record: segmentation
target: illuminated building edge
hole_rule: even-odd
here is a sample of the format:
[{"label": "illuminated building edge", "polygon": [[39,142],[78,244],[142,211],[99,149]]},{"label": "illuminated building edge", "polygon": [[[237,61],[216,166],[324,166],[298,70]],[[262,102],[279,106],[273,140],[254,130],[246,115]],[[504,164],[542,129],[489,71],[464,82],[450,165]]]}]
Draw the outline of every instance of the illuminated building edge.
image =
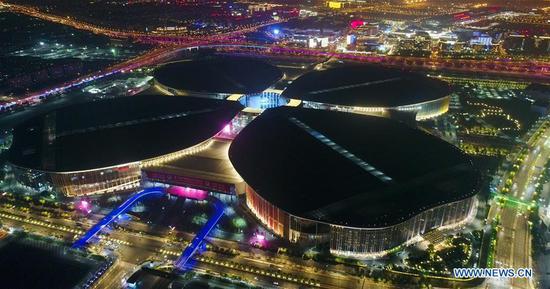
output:
[{"label": "illuminated building edge", "polygon": [[164,94],[167,95],[187,96],[204,97],[218,99],[225,99],[233,94],[229,93],[215,92],[200,92],[182,89],[177,89],[163,84],[157,80],[153,78],[153,86],[158,90]]},{"label": "illuminated building edge", "polygon": [[308,101],[302,101],[303,107],[308,108],[339,111],[353,113],[377,116],[388,117],[390,112],[392,111],[411,112],[416,113],[416,120],[419,121],[434,118],[448,112],[450,101],[450,95],[444,97],[415,104],[404,105],[392,107],[374,107],[366,106],[362,107],[358,106],[351,106],[331,104]]},{"label": "illuminated building edge", "polygon": [[318,243],[330,243],[330,252],[335,255],[361,259],[374,258],[385,255],[390,249],[418,240],[420,236],[432,230],[440,228],[447,228],[462,225],[472,219],[476,212],[477,200],[475,195],[464,199],[437,206],[423,211],[404,221],[392,226],[376,228],[362,228],[346,226],[308,219],[292,215],[265,200],[249,186],[245,184],[244,191],[246,195],[246,206],[264,226],[275,234],[292,242],[305,244]]},{"label": "illuminated building edge", "polygon": [[[212,138],[185,149],[156,157],[144,160],[111,166],[86,170],[65,172],[43,171],[14,166],[20,175],[27,174],[45,175],[44,181],[50,181],[55,189],[66,196],[73,197],[88,195],[94,195],[124,191],[138,189],[140,185],[142,174],[142,169],[147,167],[152,166],[181,157],[197,153],[209,147],[213,142]],[[31,179],[29,178],[24,178],[18,177],[18,179]]]}]

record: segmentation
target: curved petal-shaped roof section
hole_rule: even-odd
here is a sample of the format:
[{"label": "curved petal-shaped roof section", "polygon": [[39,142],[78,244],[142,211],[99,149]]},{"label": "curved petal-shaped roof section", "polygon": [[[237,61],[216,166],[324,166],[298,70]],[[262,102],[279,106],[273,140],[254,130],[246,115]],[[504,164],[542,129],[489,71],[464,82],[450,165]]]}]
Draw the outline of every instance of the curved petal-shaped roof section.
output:
[{"label": "curved petal-shaped roof section", "polygon": [[323,70],[315,70],[305,74],[293,81],[282,94],[284,97],[327,104],[363,107],[394,107],[417,104],[442,98],[447,96],[451,93],[448,84],[443,81],[425,76],[417,73],[407,72],[401,70],[368,65],[347,65]]},{"label": "curved petal-shaped roof section", "polygon": [[279,208],[293,215],[320,221],[358,227],[385,227],[404,221],[430,208],[471,197],[477,193],[479,176],[468,156],[452,145],[426,133],[390,119],[348,113],[299,108],[280,107],[266,111],[243,129],[233,142],[229,151],[230,160],[243,179],[263,198]]},{"label": "curved petal-shaped roof section", "polygon": [[42,171],[65,172],[86,170],[107,167],[157,157],[196,145],[212,137],[221,130],[243,107],[237,102],[189,97],[145,95],[142,96],[121,97],[72,105],[38,115],[17,126],[14,131],[14,141],[9,153],[9,161],[18,166]]}]

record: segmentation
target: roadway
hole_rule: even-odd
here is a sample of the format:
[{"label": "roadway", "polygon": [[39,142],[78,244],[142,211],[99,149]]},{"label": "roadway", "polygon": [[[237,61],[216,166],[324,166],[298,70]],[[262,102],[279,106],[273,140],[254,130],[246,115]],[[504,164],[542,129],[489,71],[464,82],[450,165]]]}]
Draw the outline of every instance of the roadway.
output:
[{"label": "roadway", "polygon": [[360,53],[297,48],[293,48],[277,45],[263,46],[241,40],[243,33],[254,31],[262,27],[285,21],[284,19],[263,23],[215,35],[197,36],[191,37],[187,35],[160,35],[139,32],[114,30],[99,27],[70,18],[58,16],[42,12],[32,7],[4,3],[0,3],[0,8],[68,26],[78,29],[85,30],[115,38],[129,38],[140,41],[159,45],[157,48],[137,57],[92,74],[39,91],[27,95],[16,101],[1,105],[0,108],[15,105],[31,104],[39,102],[41,98],[108,76],[138,68],[143,66],[156,64],[166,61],[183,49],[202,47],[225,47],[230,49],[251,47],[262,51],[261,53],[272,55],[282,55],[335,58],[353,61],[372,63],[403,68],[434,71],[445,71],[488,74],[526,79],[538,79],[542,81],[550,79],[550,63],[542,61],[516,61],[508,59],[471,60],[459,59],[410,57],[385,55],[368,55]]},{"label": "roadway", "polygon": [[[197,261],[191,270],[209,270],[214,272],[238,275],[245,278],[255,284],[270,288],[275,282],[286,288],[299,288],[302,284],[299,280],[307,280],[314,279],[320,284],[311,288],[325,288],[329,289],[346,288],[354,289],[361,288],[409,288],[405,286],[397,286],[386,283],[376,282],[370,279],[353,276],[341,265],[328,266],[317,263],[266,252],[229,241],[209,238],[210,243],[216,246],[238,248],[238,255],[232,256],[208,251],[196,256],[193,260],[202,257],[214,259],[219,263]],[[188,242],[176,242],[166,237],[162,237],[130,230],[111,230],[104,235],[100,236],[100,242],[91,249],[96,251],[108,247],[112,248],[119,259],[120,264],[113,267],[106,273],[116,279],[129,276],[139,265],[148,260],[156,260],[171,264],[182,251]],[[46,236],[57,236],[69,241],[84,233],[84,228],[79,228],[76,221],[59,218],[52,218],[25,212],[16,209],[0,208],[0,218],[5,226],[23,227],[31,232]],[[117,288],[118,281],[110,278],[100,279],[95,288]],[[224,262],[231,262],[242,265],[241,269],[224,266]],[[288,280],[275,276],[278,274],[295,276],[297,281]],[[193,234],[187,234],[186,239],[191,240]],[[88,227],[87,223],[82,227]]]},{"label": "roadway", "polygon": [[169,60],[179,52],[186,49],[211,48],[226,49],[233,53],[239,48],[248,53],[271,55],[284,55],[296,57],[313,57],[334,58],[352,61],[378,64],[386,66],[428,71],[443,71],[467,73],[480,73],[489,75],[511,77],[521,79],[537,79],[542,81],[550,79],[550,62],[511,61],[506,59],[498,60],[478,60],[446,59],[394,56],[374,56],[351,53],[323,51],[324,50],[290,48],[278,46],[263,46],[242,41],[216,37],[211,39],[201,40],[192,40],[172,46],[156,48],[135,58],[71,81],[29,94],[16,101],[1,105],[0,108],[15,105],[31,104],[39,102],[42,98],[106,77],[141,67],[161,63]]},{"label": "roadway", "polygon": [[[162,47],[153,49],[132,59],[114,65],[104,69],[82,77],[66,82],[38,91],[30,93],[14,101],[0,104],[0,110],[14,106],[39,104],[43,98],[53,95],[59,94],[69,89],[77,87],[90,82],[110,76],[125,72],[145,66],[165,61],[174,56],[174,49],[170,48]],[[188,45],[195,46],[201,43],[198,42],[192,42]]]},{"label": "roadway", "polygon": [[[495,267],[532,268],[531,243],[532,236],[528,217],[527,206],[533,198],[534,182],[536,178],[550,158],[550,128],[546,128],[543,132],[542,136],[528,146],[529,152],[520,167],[519,171],[513,178],[513,186],[509,196],[520,202],[516,203],[509,202],[502,207],[496,201],[491,205],[488,220],[491,220],[497,216],[500,216],[499,230],[497,234],[497,239],[495,255]],[[533,280],[529,279],[508,279],[506,280],[490,280],[487,284],[488,288],[510,288],[527,289],[534,288]]]},{"label": "roadway", "polygon": [[0,8],[15,13],[22,14],[43,20],[71,27],[80,30],[88,31],[99,35],[103,35],[112,38],[125,38],[143,43],[164,45],[169,44],[187,44],[194,41],[226,40],[233,37],[237,37],[245,33],[255,31],[262,27],[279,23],[288,20],[282,18],[278,20],[273,20],[246,25],[241,27],[237,30],[216,31],[215,34],[206,34],[195,36],[191,36],[184,33],[170,33],[172,32],[163,33],[143,32],[108,28],[82,21],[70,16],[61,16],[41,11],[35,7],[10,3],[4,3],[0,2]]}]

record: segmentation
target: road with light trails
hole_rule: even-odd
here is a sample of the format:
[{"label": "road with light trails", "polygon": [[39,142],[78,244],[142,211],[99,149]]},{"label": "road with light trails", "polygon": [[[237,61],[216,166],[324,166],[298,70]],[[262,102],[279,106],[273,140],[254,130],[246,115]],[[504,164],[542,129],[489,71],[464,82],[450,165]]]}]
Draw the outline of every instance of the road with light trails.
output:
[{"label": "road with light trails", "polygon": [[[523,205],[509,204],[502,207],[495,202],[491,206],[488,219],[491,220],[500,214],[500,230],[497,234],[497,245],[495,255],[495,267],[529,268],[533,268],[531,252],[531,230],[529,224],[528,215]],[[550,158],[550,128],[546,128],[540,138],[539,138],[528,147],[529,151],[518,172],[513,179],[514,184],[510,193],[513,198],[522,202],[530,203],[533,196],[533,177],[537,176]],[[532,279],[516,279],[489,280],[487,283],[487,288],[505,288],[530,289],[535,287]]]},{"label": "road with light trails", "polygon": [[88,31],[99,35],[103,35],[112,38],[126,38],[143,43],[156,44],[185,44],[195,41],[199,41],[226,40],[230,38],[239,36],[245,33],[255,31],[262,27],[276,24],[289,20],[284,18],[251,24],[241,27],[237,30],[231,30],[222,32],[218,32],[214,34],[207,34],[195,36],[191,36],[184,33],[161,33],[145,32],[115,29],[104,27],[79,20],[69,16],[62,16],[49,13],[40,10],[35,7],[3,2],[0,1],[0,9],[37,18],[43,20],[71,27],[80,30]]},{"label": "road with light trails", "polygon": [[172,46],[158,48],[132,59],[77,79],[36,92],[31,93],[17,100],[8,103],[0,104],[0,107],[6,108],[17,105],[33,104],[50,95],[63,92],[67,90],[102,78],[142,67],[166,62],[179,52],[188,49],[209,48],[226,49],[233,53],[238,48],[242,48],[246,53],[251,53],[248,48],[264,50],[260,52],[267,55],[283,55],[297,57],[331,57],[344,60],[377,64],[385,66],[404,67],[417,70],[438,71],[446,71],[489,74],[497,76],[508,76],[523,79],[533,79],[546,80],[550,79],[550,63],[533,63],[522,61],[487,60],[483,61],[477,60],[435,59],[412,57],[390,56],[372,56],[349,53],[324,51],[311,49],[298,49],[276,46],[263,46],[243,41],[216,39],[212,38],[208,40],[195,40]]},{"label": "road with light trails", "polygon": [[[42,99],[54,94],[61,93],[69,89],[103,78],[117,74],[122,73],[145,66],[165,61],[174,55],[175,51],[173,48],[163,47],[161,48],[156,48],[134,58],[98,71],[88,75],[44,89],[30,93],[14,101],[0,104],[0,108],[7,108],[12,106],[33,104],[34,103],[39,103]],[[195,43],[190,43],[189,46],[194,46],[201,43],[197,42]]]},{"label": "road with light trails", "polygon": [[[257,43],[249,43],[238,38],[244,33],[254,31],[262,27],[286,21],[287,19],[276,20],[214,35],[197,36],[179,35],[160,35],[148,33],[114,30],[99,27],[70,18],[55,15],[42,12],[33,7],[11,4],[0,2],[0,8],[10,11],[73,27],[73,28],[85,30],[115,38],[129,38],[148,43],[163,45],[162,47],[122,63],[75,80],[27,95],[20,99],[6,104],[2,104],[1,107],[34,103],[51,94],[58,93],[94,80],[140,67],[165,61],[176,51],[181,51],[182,48],[196,46],[208,46],[212,44],[237,44],[243,46],[255,46]],[[332,57],[353,61],[373,63],[389,66],[404,67],[413,69],[437,71],[447,71],[490,74],[520,78],[533,78],[543,80],[550,80],[550,63],[543,61],[516,61],[509,59],[499,59],[477,60],[437,58],[429,58],[383,55],[369,55],[353,52],[341,52],[311,49],[301,49],[275,45],[263,46],[268,54],[275,55],[279,54],[297,56]]]},{"label": "road with light trails", "polygon": [[102,275],[99,280],[95,282],[91,289],[102,289],[117,288],[121,288],[123,284],[123,280],[127,279],[131,273],[133,273],[138,267],[134,264],[119,260],[116,260],[109,270]]},{"label": "road with light trails", "polygon": [[[286,273],[295,275],[305,279],[314,278],[320,282],[320,288],[332,289],[341,288],[353,289],[362,288],[406,289],[408,286],[400,286],[379,282],[375,282],[371,279],[361,278],[347,274],[341,269],[342,265],[330,266],[324,266],[311,261],[301,261],[305,264],[294,264],[290,257],[284,256],[266,256],[263,251],[254,250],[255,254],[248,251],[241,251],[236,257],[232,257],[208,251],[204,255],[223,261],[230,261],[256,268],[260,271],[279,270]],[[117,245],[116,252],[122,262],[129,263],[123,266],[112,267],[106,274],[112,271],[113,276],[126,276],[138,265],[147,260],[162,260],[170,263],[177,258],[186,244],[170,242],[168,238],[136,233],[131,231],[113,230],[106,237],[102,238],[102,243],[109,242]],[[10,209],[0,208],[0,213],[8,214],[21,217],[18,221],[0,216],[4,225],[15,227],[25,227],[38,234],[46,236],[62,235],[65,240],[72,240],[76,235],[80,235],[83,229],[78,228],[75,221],[71,220],[45,217]],[[256,283],[260,282],[264,285],[271,285],[275,282],[289,284],[286,288],[299,288],[300,284],[279,279],[271,276],[267,276],[253,272],[248,272],[213,264],[199,262],[193,267],[211,270],[215,272],[247,276]],[[113,282],[101,281],[102,287],[113,289],[118,287],[108,287],[119,283]],[[173,250],[175,254],[163,255],[162,250]],[[209,240],[213,245],[220,246],[218,240],[213,239]],[[69,232],[61,227],[79,230],[78,232]],[[232,243],[226,240],[223,244]],[[36,219],[43,223],[35,223]]]}]

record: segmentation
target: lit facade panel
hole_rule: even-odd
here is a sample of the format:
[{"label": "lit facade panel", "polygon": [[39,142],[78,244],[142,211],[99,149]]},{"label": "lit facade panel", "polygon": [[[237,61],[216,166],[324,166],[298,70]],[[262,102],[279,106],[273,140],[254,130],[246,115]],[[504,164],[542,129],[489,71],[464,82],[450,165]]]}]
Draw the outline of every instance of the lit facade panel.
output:
[{"label": "lit facade panel", "polygon": [[[16,167],[41,173],[54,188],[68,196],[74,196],[107,193],[134,189],[139,185],[142,168],[157,165],[203,151],[211,145],[212,139],[243,109],[239,103],[220,100],[190,97],[158,96],[141,95],[129,97],[121,97],[77,104],[39,114],[16,127],[14,131],[14,142],[9,151],[9,161]],[[30,179],[35,174],[20,174],[22,179]],[[39,186],[41,182],[33,182]]]},{"label": "lit facade panel", "polygon": [[163,84],[155,79],[153,82],[154,87],[163,94],[166,95],[189,96],[200,97],[204,97],[216,99],[225,99],[233,94],[228,93],[212,92],[211,93],[205,92],[201,92],[191,91],[183,89],[174,88]]},{"label": "lit facade panel", "polygon": [[429,119],[442,115],[448,111],[450,102],[450,96],[447,96],[434,100],[416,104],[407,105],[392,107],[371,107],[338,105],[308,101],[303,101],[303,107],[308,108],[354,113],[384,117],[389,117],[391,111],[409,112],[415,114],[415,118],[417,121]]},{"label": "lit facade panel", "polygon": [[390,117],[392,111],[410,112],[416,115],[416,121],[435,117],[448,111],[450,90],[449,84],[437,78],[433,78],[417,73],[408,72],[398,69],[364,65],[344,65],[309,72],[295,79],[284,91],[282,96],[291,99],[302,100],[304,107],[355,113],[378,116]]},{"label": "lit facade panel", "polygon": [[139,187],[141,172],[139,163],[134,163],[110,168],[78,172],[66,173],[50,173],[53,184],[57,190],[70,197],[106,193],[134,189]]},{"label": "lit facade panel", "polygon": [[[278,236],[299,244],[330,244],[333,254],[363,258],[382,254],[388,250],[407,242],[418,239],[420,235],[436,228],[456,225],[466,221],[475,207],[475,196],[479,187],[479,174],[468,156],[450,144],[395,120],[352,113],[303,108],[280,107],[265,111],[257,117],[235,137],[229,150],[229,156],[233,165],[246,184],[246,205],[264,226]],[[416,108],[436,108],[445,101]]]},{"label": "lit facade panel", "polygon": [[449,108],[450,100],[450,96],[447,96],[436,100],[420,103],[415,105],[405,106],[396,107],[395,109],[400,111],[404,111],[411,110],[416,112],[416,120],[423,120],[433,118],[441,115],[447,112]]},{"label": "lit facade panel", "polygon": [[295,243],[305,244],[330,242],[330,249],[332,254],[358,258],[366,258],[381,254],[388,250],[401,245],[431,230],[446,226],[451,226],[465,221],[476,212],[476,205],[475,196],[466,199],[429,209],[399,224],[383,228],[358,228],[342,226],[291,215],[271,204],[256,193],[250,186],[246,185],[246,203],[248,208],[265,227],[277,235]]},{"label": "lit facade panel", "polygon": [[406,221],[396,225],[385,228],[376,229],[366,228],[355,228],[335,225],[331,225],[330,244],[331,253],[338,255],[349,256],[361,258],[369,257],[376,254],[386,251],[409,241],[416,237],[434,229],[459,223],[465,220],[470,216],[475,213],[475,196],[466,199],[437,207],[423,212]]},{"label": "lit facade panel", "polygon": [[246,185],[245,188],[246,200],[247,206],[262,223],[269,229],[274,233],[281,237],[288,238],[288,226],[289,214],[281,210],[264,199],[257,194],[250,186]]}]

